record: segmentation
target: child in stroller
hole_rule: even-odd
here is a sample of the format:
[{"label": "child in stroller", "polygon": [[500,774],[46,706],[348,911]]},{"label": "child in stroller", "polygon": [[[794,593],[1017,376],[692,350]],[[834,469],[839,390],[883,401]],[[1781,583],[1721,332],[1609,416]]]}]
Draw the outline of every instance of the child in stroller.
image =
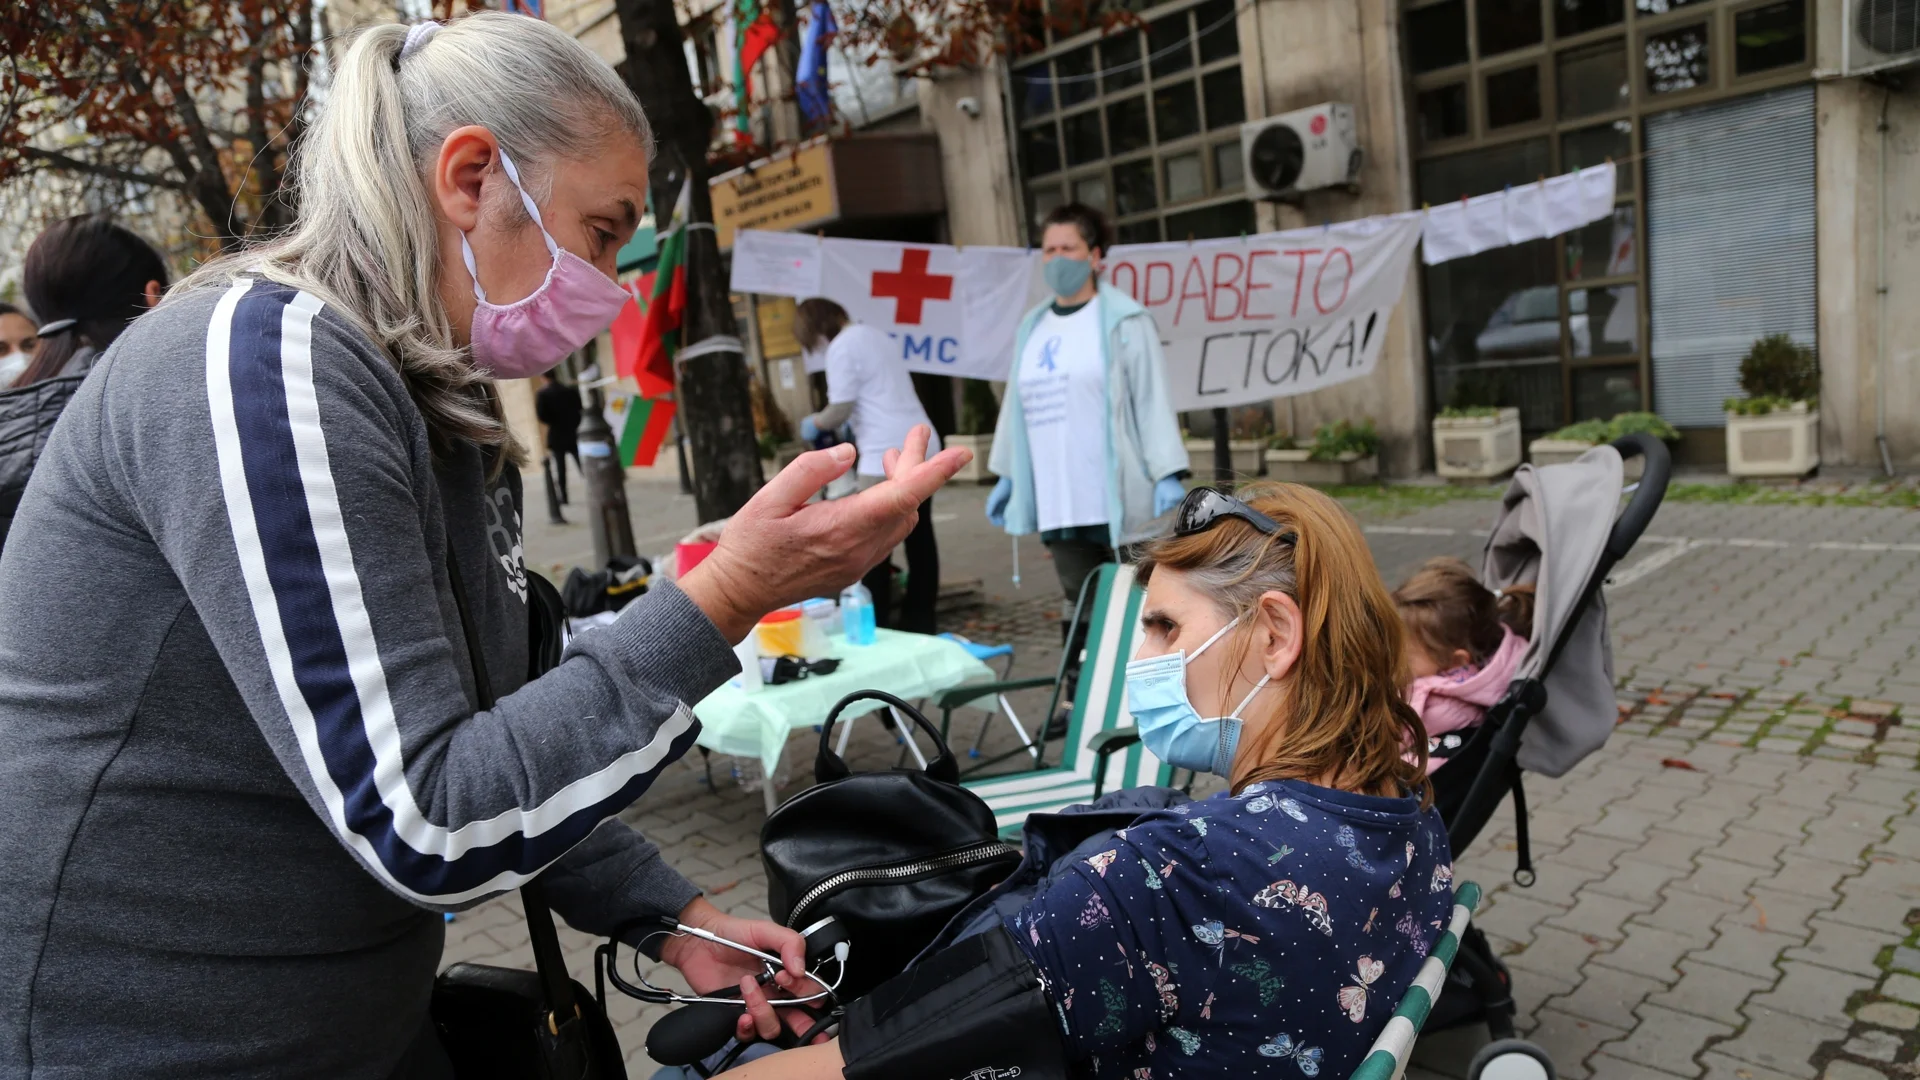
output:
[{"label": "child in stroller", "polygon": [[1488,590],[1462,559],[1440,557],[1428,560],[1393,593],[1405,630],[1405,650],[1413,678],[1407,700],[1421,718],[1429,741],[1429,772],[1438,769],[1464,742],[1469,729],[1480,725],[1487,708],[1497,702],[1513,679],[1532,632],[1533,585],[1516,585],[1500,590]]}]

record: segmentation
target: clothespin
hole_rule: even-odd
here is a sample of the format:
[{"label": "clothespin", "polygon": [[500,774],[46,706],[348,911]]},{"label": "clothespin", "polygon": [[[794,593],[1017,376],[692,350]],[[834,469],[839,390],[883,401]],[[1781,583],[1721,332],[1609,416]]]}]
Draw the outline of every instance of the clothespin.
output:
[{"label": "clothespin", "polygon": [[1195,242],[1194,234],[1189,230],[1187,241],[1190,246]]},{"label": "clothespin", "polygon": [[1331,223],[1329,218],[1323,218],[1323,235],[1330,232]]},{"label": "clothespin", "polygon": [[1429,213],[1431,208],[1430,203],[1423,201],[1421,207],[1422,213]]}]

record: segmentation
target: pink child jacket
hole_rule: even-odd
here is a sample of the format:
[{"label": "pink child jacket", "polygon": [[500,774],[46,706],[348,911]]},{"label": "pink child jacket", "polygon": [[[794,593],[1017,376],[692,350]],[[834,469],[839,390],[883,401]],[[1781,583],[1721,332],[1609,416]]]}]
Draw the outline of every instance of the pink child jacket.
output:
[{"label": "pink child jacket", "polygon": [[[1430,738],[1478,725],[1487,708],[1496,702],[1506,690],[1528,645],[1528,640],[1503,627],[1503,640],[1495,652],[1479,669],[1469,666],[1415,679],[1410,687],[1406,698],[1423,722]],[[1446,759],[1431,759],[1429,771],[1444,763]]]}]

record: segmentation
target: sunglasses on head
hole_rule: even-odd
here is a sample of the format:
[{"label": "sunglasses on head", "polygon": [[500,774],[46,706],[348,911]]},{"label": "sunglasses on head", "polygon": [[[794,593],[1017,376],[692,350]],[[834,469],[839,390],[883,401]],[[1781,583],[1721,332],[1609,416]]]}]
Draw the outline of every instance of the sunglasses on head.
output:
[{"label": "sunglasses on head", "polygon": [[1187,493],[1176,511],[1174,536],[1183,537],[1204,532],[1228,517],[1244,521],[1266,535],[1279,534],[1278,542],[1291,545],[1297,542],[1297,534],[1292,531],[1282,532],[1279,523],[1235,497],[1217,489],[1198,486]]}]

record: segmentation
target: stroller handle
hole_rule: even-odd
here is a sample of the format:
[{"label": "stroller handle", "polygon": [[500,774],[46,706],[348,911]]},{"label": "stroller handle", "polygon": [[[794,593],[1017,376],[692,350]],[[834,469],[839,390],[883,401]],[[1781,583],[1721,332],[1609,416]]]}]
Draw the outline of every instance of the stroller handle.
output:
[{"label": "stroller handle", "polygon": [[1617,563],[1630,551],[1642,534],[1662,502],[1669,483],[1671,468],[1670,455],[1664,443],[1649,434],[1637,432],[1625,435],[1611,444],[1625,460],[1640,455],[1644,460],[1644,471],[1637,489],[1615,523],[1605,546],[1610,563]]}]

